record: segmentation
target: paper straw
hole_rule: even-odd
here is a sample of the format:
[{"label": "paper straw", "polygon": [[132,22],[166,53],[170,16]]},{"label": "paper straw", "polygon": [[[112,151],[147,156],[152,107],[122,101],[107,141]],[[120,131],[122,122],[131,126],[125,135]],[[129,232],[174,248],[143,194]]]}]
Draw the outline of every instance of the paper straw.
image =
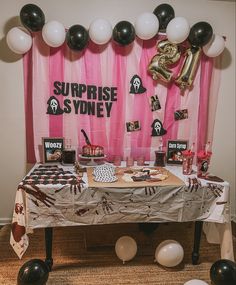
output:
[{"label": "paper straw", "polygon": [[210,145],[210,141],[208,141],[205,147],[205,153],[208,153]]},{"label": "paper straw", "polygon": [[159,151],[162,151],[163,146],[163,142],[161,137],[160,140],[159,147]]},{"label": "paper straw", "polygon": [[196,143],[192,143],[190,150],[190,152],[193,152],[195,144]]}]

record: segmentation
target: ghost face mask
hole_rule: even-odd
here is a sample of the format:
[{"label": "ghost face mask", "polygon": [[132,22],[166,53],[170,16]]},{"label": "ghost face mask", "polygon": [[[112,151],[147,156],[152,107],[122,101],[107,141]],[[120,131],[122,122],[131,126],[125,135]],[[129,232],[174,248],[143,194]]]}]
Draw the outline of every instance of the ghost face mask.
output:
[{"label": "ghost face mask", "polygon": [[167,132],[163,127],[162,122],[160,120],[156,119],[155,119],[152,124],[151,126],[152,128],[152,134],[150,135],[155,136],[161,136],[166,134]]},{"label": "ghost face mask", "polygon": [[56,114],[57,109],[58,107],[58,103],[56,99],[52,99],[50,103],[50,107],[51,107],[53,113]]},{"label": "ghost face mask", "polygon": [[141,78],[137,75],[134,75],[130,81],[130,89],[129,93],[134,94],[140,94],[146,92],[146,88],[144,87],[143,86]]},{"label": "ghost face mask", "polygon": [[133,86],[136,93],[138,92],[141,82],[140,82],[139,78],[135,78],[133,82]]},{"label": "ghost face mask", "polygon": [[47,114],[55,115],[59,115],[64,113],[64,112],[61,108],[58,100],[55,96],[51,96],[48,100],[47,103],[48,105],[47,110]]}]

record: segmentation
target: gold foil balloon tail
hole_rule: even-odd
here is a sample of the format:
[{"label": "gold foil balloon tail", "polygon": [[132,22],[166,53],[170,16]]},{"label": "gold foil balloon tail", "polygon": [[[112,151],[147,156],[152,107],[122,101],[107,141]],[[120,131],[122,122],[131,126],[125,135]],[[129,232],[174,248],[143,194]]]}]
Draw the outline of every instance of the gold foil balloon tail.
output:
[{"label": "gold foil balloon tail", "polygon": [[185,59],[181,70],[178,76],[175,81],[176,85],[177,84],[181,90],[182,91],[191,86],[193,82],[199,63],[201,55],[201,48],[199,47],[193,47],[193,46],[189,48],[186,51]]}]

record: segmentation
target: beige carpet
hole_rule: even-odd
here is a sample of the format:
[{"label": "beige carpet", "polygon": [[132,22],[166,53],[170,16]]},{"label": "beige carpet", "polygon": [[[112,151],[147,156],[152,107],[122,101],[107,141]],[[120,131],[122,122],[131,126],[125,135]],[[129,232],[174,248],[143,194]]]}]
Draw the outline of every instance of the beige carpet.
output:
[{"label": "beige carpet", "polygon": [[[209,275],[209,270],[213,262],[220,258],[220,249],[218,245],[208,244],[203,234],[200,253],[200,264],[196,266],[191,265],[191,257],[193,238],[193,223],[172,223],[160,225],[153,234],[148,236],[139,230],[138,225],[132,224],[115,225],[82,227],[74,227],[58,228],[54,229],[54,238],[53,249],[54,265],[53,270],[50,274],[47,284],[77,285],[124,285],[128,284],[135,285],[180,285],[191,279],[202,279],[210,284]],[[30,235],[30,245],[22,260],[19,260],[9,244],[10,226],[6,225],[0,231],[0,285],[12,285],[16,284],[17,275],[20,268],[24,263],[30,259],[37,258],[44,259],[44,230],[41,229],[35,230],[34,234]],[[183,262],[176,268],[167,269],[160,266],[154,262],[154,254],[156,246],[165,239],[174,239],[178,241],[182,244],[185,254]],[[114,249],[115,242],[121,235],[130,235],[137,241],[138,247],[138,252],[136,257],[131,261],[123,265],[116,255]]]}]

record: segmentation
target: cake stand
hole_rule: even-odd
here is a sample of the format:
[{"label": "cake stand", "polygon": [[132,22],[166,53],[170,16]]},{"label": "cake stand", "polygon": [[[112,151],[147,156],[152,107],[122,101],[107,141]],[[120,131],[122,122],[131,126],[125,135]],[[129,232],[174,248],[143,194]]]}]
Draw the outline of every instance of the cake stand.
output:
[{"label": "cake stand", "polygon": [[[88,157],[88,156],[79,155],[80,158],[85,159],[90,161],[87,163],[86,162],[86,166],[96,166],[101,164],[102,163],[98,163],[94,160],[101,160],[107,157],[105,156],[107,155],[99,156],[100,157],[96,156],[92,156]],[[82,164],[84,163],[79,162]]]}]

